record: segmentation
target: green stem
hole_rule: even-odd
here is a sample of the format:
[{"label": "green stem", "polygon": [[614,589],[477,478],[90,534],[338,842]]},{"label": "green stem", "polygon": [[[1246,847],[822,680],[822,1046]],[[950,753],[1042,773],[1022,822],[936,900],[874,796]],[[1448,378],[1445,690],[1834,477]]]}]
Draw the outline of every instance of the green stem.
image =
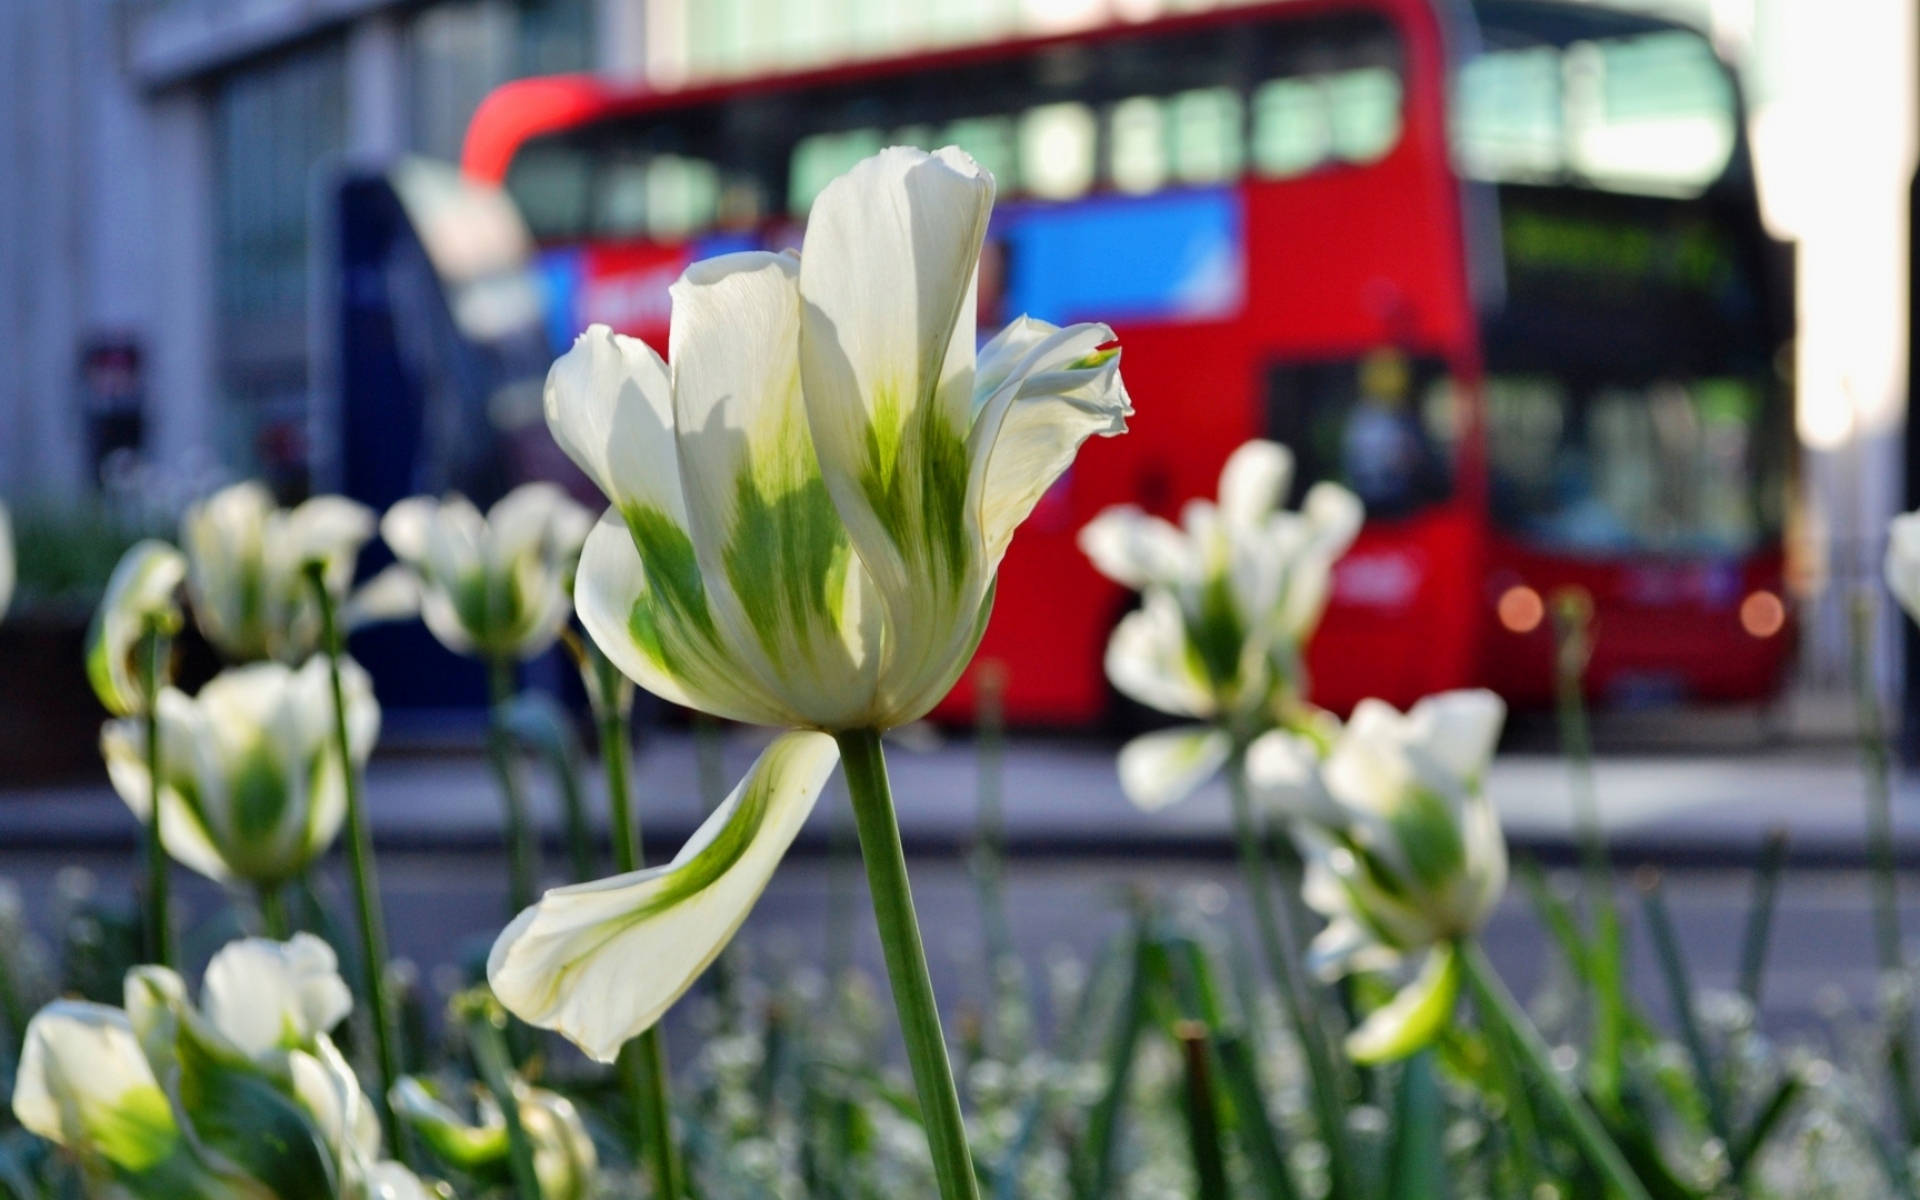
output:
[{"label": "green stem", "polygon": [[505,809],[508,848],[510,903],[513,913],[521,912],[533,904],[537,868],[531,828],[516,766],[511,734],[507,726],[507,710],[515,691],[515,661],[504,654],[489,657],[490,721],[489,750]]},{"label": "green stem", "polygon": [[1310,1087],[1316,1118],[1327,1153],[1332,1196],[1345,1197],[1357,1196],[1345,1135],[1344,1110],[1335,1064],[1321,1027],[1309,1009],[1306,994],[1274,906],[1269,877],[1245,776],[1244,749],[1236,749],[1226,768],[1242,872],[1265,955],[1290,1022],[1307,1061]]},{"label": "green stem", "polygon": [[149,960],[163,966],[174,966],[170,916],[170,867],[162,835],[162,760],[157,705],[163,671],[163,658],[168,653],[167,640],[151,622],[146,633],[149,660],[141,680],[144,704],[143,719],[146,743],[145,747],[150,789],[150,806],[145,849],[148,885],[147,896],[147,947]]},{"label": "green stem", "polygon": [[915,1083],[942,1200],[978,1200],[978,1186],[916,915],[879,733],[870,729],[837,733],[887,969]]},{"label": "green stem", "polygon": [[332,595],[326,586],[319,562],[308,565],[308,579],[316,592],[322,621],[323,646],[329,662],[335,748],[340,758],[346,793],[348,850],[362,955],[362,967],[375,1042],[380,1087],[374,1099],[388,1146],[403,1154],[405,1147],[388,1100],[399,1076],[393,1015],[387,1001],[385,970],[387,951],[383,911],[380,904],[371,831],[360,777],[351,753],[341,668],[344,648]]},{"label": "green stem", "polygon": [[1184,1020],[1176,1026],[1175,1035],[1181,1046],[1185,1063],[1185,1105],[1198,1200],[1228,1200],[1230,1194],[1221,1142],[1221,1127],[1212,1076],[1211,1051],[1207,1026],[1198,1021]]},{"label": "green stem", "polygon": [[535,1168],[534,1152],[523,1122],[504,1035],[505,1016],[490,999],[486,1004],[475,1004],[468,1026],[471,1049],[478,1071],[502,1114],[508,1138],[509,1164],[519,1200],[540,1200],[542,1193]]},{"label": "green stem", "polygon": [[290,936],[288,920],[280,884],[264,884],[256,890],[266,937],[283,942]]},{"label": "green stem", "polygon": [[[1889,976],[1903,973],[1906,966],[1900,926],[1891,809],[1889,755],[1873,670],[1874,610],[1872,593],[1863,587],[1854,594],[1850,615],[1850,654],[1857,715],[1857,736],[1867,790],[1867,845],[1873,900],[1876,949],[1881,972]],[[1914,1052],[1911,1036],[1911,1012],[1903,1008],[1890,1025],[1887,1054],[1902,1129],[1907,1146],[1920,1145],[1920,1100],[1914,1089]]]},{"label": "green stem", "polygon": [[1484,1020],[1502,1025],[1504,1034],[1519,1051],[1593,1168],[1623,1200],[1652,1200],[1648,1193],[1591,1108],[1572,1083],[1553,1064],[1550,1051],[1477,942],[1469,940],[1459,944],[1465,976]]},{"label": "green stem", "polygon": [[[671,1128],[670,1073],[664,1046],[657,1025],[622,1047],[618,1069],[635,1115],[639,1143],[648,1158],[656,1198],[674,1200],[683,1192],[679,1159]],[[602,756],[607,781],[610,824],[616,868],[621,874],[637,871],[644,860],[642,834],[631,800],[631,750],[628,709],[617,700],[624,690],[617,670],[596,646],[588,651],[598,684],[594,698]]]}]

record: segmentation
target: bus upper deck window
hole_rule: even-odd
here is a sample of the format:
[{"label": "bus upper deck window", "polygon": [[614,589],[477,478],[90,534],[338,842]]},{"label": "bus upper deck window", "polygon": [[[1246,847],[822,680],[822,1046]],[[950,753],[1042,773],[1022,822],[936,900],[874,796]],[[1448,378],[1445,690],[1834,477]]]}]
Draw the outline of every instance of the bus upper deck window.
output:
[{"label": "bus upper deck window", "polygon": [[1210,183],[1231,180],[1239,175],[1243,159],[1243,116],[1240,95],[1230,88],[1221,87],[1192,90],[1175,96],[1169,101],[1173,170],[1179,178],[1188,183]]},{"label": "bus upper deck window", "polygon": [[1573,45],[1565,54],[1570,166],[1603,186],[1626,191],[1692,194],[1721,174],[1733,150],[1735,135],[1731,86],[1708,44],[1692,34],[1677,32]]},{"label": "bus upper deck window", "polygon": [[1018,180],[1013,122],[1005,117],[974,117],[952,121],[942,131],[937,140],[939,146],[954,145],[966,152],[978,163],[994,175],[999,189],[1004,192],[1016,190]]},{"label": "bus upper deck window", "polygon": [[597,181],[593,223],[596,235],[613,238],[633,237],[645,234],[647,230],[649,164],[643,160],[612,161],[602,167]]},{"label": "bus upper deck window", "polygon": [[1464,172],[1476,178],[1522,180],[1550,178],[1563,168],[1560,53],[1545,46],[1484,54],[1465,65],[1459,78],[1455,139]]},{"label": "bus upper deck window", "polygon": [[1328,80],[1327,89],[1329,103],[1331,147],[1335,156],[1348,163],[1363,164],[1379,161],[1399,140],[1402,123],[1401,113],[1402,89],[1399,75],[1386,67],[1369,67],[1337,73]]},{"label": "bus upper deck window", "polygon": [[1113,106],[1109,118],[1109,175],[1114,186],[1122,192],[1141,194],[1151,192],[1163,186],[1168,174],[1166,125],[1161,102],[1153,97],[1140,96],[1124,100]]},{"label": "bus upper deck window", "polygon": [[1076,101],[1041,106],[1027,111],[1021,118],[1019,133],[1020,180],[1029,193],[1046,199],[1072,199],[1084,194],[1092,185],[1095,172],[1096,122],[1090,107]]},{"label": "bus upper deck window", "polygon": [[860,161],[880,151],[885,145],[880,129],[862,128],[848,131],[816,134],[802,139],[795,147],[790,163],[788,197],[789,210],[795,217],[804,217],[819,193],[830,181],[849,170]]},{"label": "bus upper deck window", "polygon": [[1304,78],[1281,78],[1262,84],[1254,94],[1253,153],[1255,166],[1262,175],[1279,178],[1301,175],[1319,165],[1328,155],[1331,137],[1324,90],[1316,79]]},{"label": "bus upper deck window", "polygon": [[510,165],[506,181],[507,190],[521,210],[531,232],[539,239],[579,236],[586,224],[591,196],[591,167],[586,153],[573,146],[534,143],[519,153]]},{"label": "bus upper deck window", "polygon": [[1463,173],[1489,181],[1553,183],[1565,177],[1605,190],[1682,197],[1696,195],[1724,172],[1737,140],[1735,99],[1729,77],[1706,40],[1689,31],[1673,30],[1642,35],[1577,42],[1563,49],[1548,45],[1488,52],[1469,62],[1461,71],[1453,139]]},{"label": "bus upper deck window", "polygon": [[719,196],[719,182],[715,167],[703,160],[663,154],[653,160],[647,175],[647,224],[650,235],[663,239],[681,238],[712,226]]}]

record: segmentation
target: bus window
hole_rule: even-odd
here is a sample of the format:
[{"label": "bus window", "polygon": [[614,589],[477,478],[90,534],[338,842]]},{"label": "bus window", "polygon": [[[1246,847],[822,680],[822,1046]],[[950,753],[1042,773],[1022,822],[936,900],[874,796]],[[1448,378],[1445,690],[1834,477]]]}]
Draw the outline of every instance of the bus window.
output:
[{"label": "bus window", "polygon": [[790,212],[797,217],[804,217],[819,193],[827,184],[859,162],[884,148],[884,140],[879,129],[863,128],[844,132],[822,133],[803,138],[796,145],[791,158],[788,203]]},{"label": "bus window", "polygon": [[719,196],[718,174],[713,165],[702,160],[663,154],[652,161],[647,174],[647,225],[649,233],[657,240],[676,240],[710,228],[714,222]]},{"label": "bus window", "polygon": [[1388,67],[1370,66],[1326,75],[1272,79],[1254,92],[1253,158],[1256,167],[1264,177],[1283,178],[1300,175],[1333,161],[1364,165],[1380,160],[1398,143],[1402,129],[1403,88],[1398,73]]},{"label": "bus window", "polygon": [[1032,108],[1021,117],[1019,133],[1020,179],[1029,193],[1045,199],[1072,199],[1084,194],[1091,186],[1094,180],[1097,124],[1090,107],[1078,102],[1064,102]]},{"label": "bus window", "polygon": [[1264,176],[1282,178],[1303,174],[1327,159],[1332,138],[1324,91],[1315,79],[1285,78],[1265,82],[1254,94],[1253,156],[1256,168]]},{"label": "bus window", "polygon": [[1398,74],[1384,67],[1368,67],[1334,74],[1327,82],[1330,117],[1330,141],[1333,154],[1342,161],[1365,165],[1383,158],[1398,141],[1401,131],[1402,86]]},{"label": "bus window", "polygon": [[1006,117],[976,117],[956,120],[946,126],[939,139],[939,145],[955,145],[967,153],[979,164],[993,174],[1001,189],[1010,192],[1017,188],[1018,178],[1014,142],[1013,123]]},{"label": "bus window", "polygon": [[1570,164],[1581,174],[1607,188],[1633,192],[1694,194],[1722,173],[1735,145],[1732,87],[1707,42],[1688,33],[1667,32],[1626,39],[1574,44],[1566,53]]},{"label": "bus window", "polygon": [[1724,172],[1736,144],[1736,100],[1727,73],[1704,38],[1681,29],[1577,42],[1562,49],[1548,44],[1492,50],[1468,62],[1461,71],[1454,114],[1455,153],[1464,174],[1487,181],[1553,183],[1566,177],[1605,190],[1648,195],[1696,196]]},{"label": "bus window", "polygon": [[515,157],[505,183],[536,239],[576,235],[586,224],[591,197],[592,163],[585,150],[561,143],[531,145]]},{"label": "bus window", "polygon": [[1133,194],[1151,193],[1163,186],[1168,174],[1165,121],[1161,101],[1149,96],[1137,96],[1114,104],[1109,117],[1109,176],[1116,190]]},{"label": "bus window", "polygon": [[1354,491],[1365,504],[1369,517],[1406,517],[1445,499],[1451,492],[1451,465],[1461,426],[1457,398],[1440,360],[1410,357],[1392,348],[1380,348],[1357,360],[1281,364],[1270,369],[1267,381],[1267,435],[1291,447],[1296,455],[1296,492],[1324,479],[1339,482]]},{"label": "bus window", "polygon": [[595,182],[594,229],[598,236],[615,239],[640,237],[647,232],[649,163],[640,159],[616,159],[603,165]]},{"label": "bus window", "polygon": [[1544,548],[1584,554],[1665,553],[1734,555],[1750,551],[1772,520],[1758,503],[1766,470],[1756,457],[1762,422],[1761,390],[1753,381],[1727,378],[1683,382],[1669,378],[1636,385],[1592,383],[1578,388],[1546,377],[1495,377],[1486,381],[1488,440],[1494,517],[1502,527]]},{"label": "bus window", "polygon": [[1243,158],[1243,118],[1240,94],[1231,88],[1219,87],[1187,91],[1174,96],[1169,102],[1173,171],[1183,182],[1200,184],[1224,182],[1239,176]]}]

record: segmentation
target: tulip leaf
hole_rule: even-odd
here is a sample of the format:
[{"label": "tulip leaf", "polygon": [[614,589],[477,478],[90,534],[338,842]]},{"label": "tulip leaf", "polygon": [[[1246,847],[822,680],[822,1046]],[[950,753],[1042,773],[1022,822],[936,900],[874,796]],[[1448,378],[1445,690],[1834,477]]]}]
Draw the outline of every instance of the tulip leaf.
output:
[{"label": "tulip leaf", "polygon": [[214,1057],[191,1032],[177,1038],[179,1061],[179,1099],[201,1144],[263,1183],[280,1200],[333,1200],[335,1182],[333,1160],[298,1103],[258,1071]]},{"label": "tulip leaf", "polygon": [[1346,1051],[1355,1062],[1370,1065],[1401,1059],[1430,1044],[1452,1017],[1461,980],[1456,954],[1450,943],[1434,946],[1420,972],[1385,1005],[1373,1011],[1346,1040]]}]

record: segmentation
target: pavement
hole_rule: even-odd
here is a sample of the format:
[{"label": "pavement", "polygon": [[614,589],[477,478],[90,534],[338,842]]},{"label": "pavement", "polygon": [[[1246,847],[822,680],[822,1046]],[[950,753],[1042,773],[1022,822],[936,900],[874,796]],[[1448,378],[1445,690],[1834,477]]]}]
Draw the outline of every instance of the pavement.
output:
[{"label": "pavement", "polygon": [[[1730,867],[1749,863],[1769,828],[1785,828],[1796,865],[1850,867],[1864,862],[1865,780],[1856,757],[1835,746],[1800,746],[1735,753],[1602,755],[1596,763],[1594,783],[1602,825],[1617,862]],[[1007,847],[1013,856],[1226,858],[1232,852],[1228,799],[1218,783],[1168,811],[1143,813],[1124,800],[1114,772],[1114,745],[1099,740],[1013,739],[1005,751],[1003,791]],[[377,846],[398,851],[488,851],[499,844],[501,821],[498,793],[485,757],[470,752],[376,756],[367,773],[367,798]],[[979,773],[972,742],[955,738],[935,745],[896,746],[888,755],[903,833],[910,853],[939,856],[965,849],[975,836]],[[138,828],[109,786],[103,783],[0,790],[0,852],[115,850],[133,844]],[[1486,785],[1513,844],[1550,862],[1570,860],[1575,844],[1569,766],[1557,755],[1500,755],[1491,768]],[[672,731],[650,734],[637,753],[635,790],[653,855],[685,839],[704,815],[698,758],[692,735]],[[1920,865],[1920,777],[1895,779],[1893,797],[1896,849],[1903,864]],[[850,822],[836,782],[796,845],[802,854],[823,853]],[[553,783],[531,760],[522,767],[537,817],[550,845],[560,843],[561,811]],[[743,777],[768,734],[742,727],[722,737],[722,772],[729,785]],[[588,770],[589,810],[601,831],[606,824],[597,771]]]}]

